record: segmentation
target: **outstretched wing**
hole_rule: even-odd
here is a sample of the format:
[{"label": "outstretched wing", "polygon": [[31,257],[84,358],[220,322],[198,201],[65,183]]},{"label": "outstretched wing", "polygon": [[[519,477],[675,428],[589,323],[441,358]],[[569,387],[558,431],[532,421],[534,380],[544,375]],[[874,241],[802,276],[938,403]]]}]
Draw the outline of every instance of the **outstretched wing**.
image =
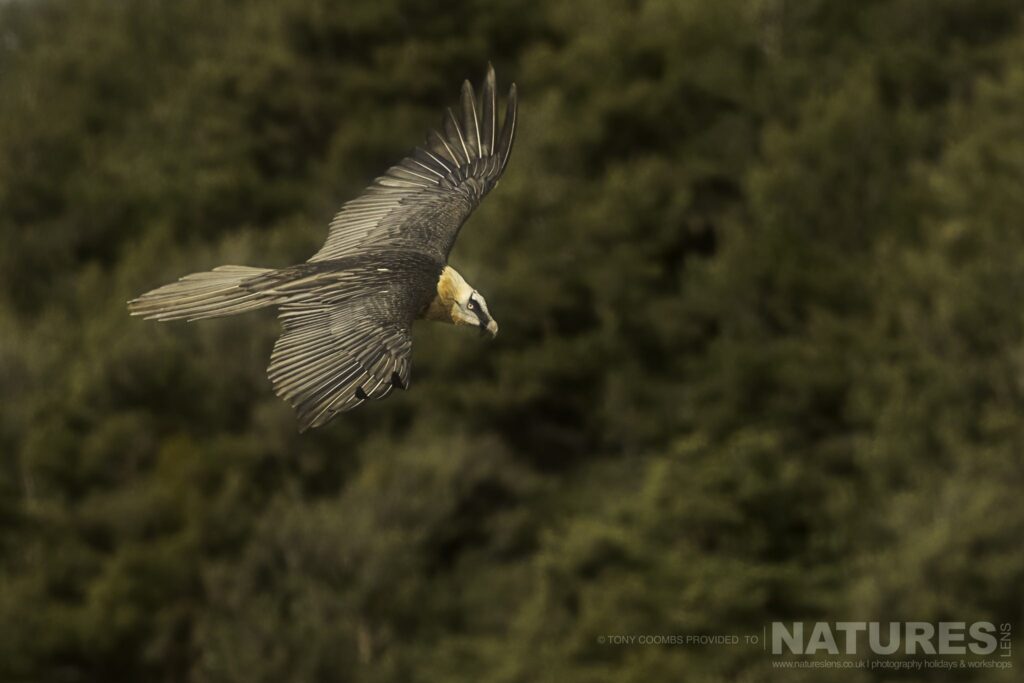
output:
[{"label": "outstretched wing", "polygon": [[273,349],[268,374],[276,393],[296,409],[301,430],[322,425],[335,416],[370,399],[383,399],[396,387],[409,388],[411,361],[411,326],[418,313],[428,302],[443,263],[403,252],[386,252],[376,255],[373,261],[353,266],[353,261],[365,261],[364,256],[332,263],[296,267],[297,277],[267,290],[284,300],[278,310],[284,329]]},{"label": "outstretched wing", "polygon": [[464,222],[501,176],[508,162],[516,128],[517,100],[515,83],[510,88],[504,120],[499,132],[496,111],[496,88],[493,68],[489,66],[478,104],[469,81],[464,82],[458,115],[450,109],[446,112],[441,132],[431,131],[425,144],[373,182],[362,196],[345,204],[332,221],[326,243],[309,262],[328,260],[380,249],[405,249],[417,251],[445,261]]},{"label": "outstretched wing", "polygon": [[407,388],[409,379],[411,338],[408,326],[381,321],[369,308],[356,302],[340,308],[326,309],[313,306],[282,306],[281,315],[285,330],[275,345],[268,373],[276,393],[292,405],[298,416],[300,430],[322,425],[339,413],[355,407],[368,399],[383,399],[396,386]]}]

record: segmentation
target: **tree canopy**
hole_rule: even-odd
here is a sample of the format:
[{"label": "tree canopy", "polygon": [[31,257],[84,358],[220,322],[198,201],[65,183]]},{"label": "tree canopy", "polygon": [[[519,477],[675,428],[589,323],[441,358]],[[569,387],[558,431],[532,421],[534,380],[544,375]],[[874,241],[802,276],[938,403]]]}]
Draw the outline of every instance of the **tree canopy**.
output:
[{"label": "tree canopy", "polygon": [[[88,681],[768,681],[777,678],[760,647],[609,646],[601,634],[748,634],[775,620],[953,620],[1022,623],[1024,508],[1024,14],[1018,0],[756,0],[477,0],[441,7],[425,0],[253,0],[17,0],[0,3],[0,616],[0,680],[69,683]],[[451,261],[486,297],[502,331],[495,341],[425,322],[415,329],[412,387],[303,435],[263,374],[279,325],[272,312],[200,323],[159,325],[128,318],[125,300],[179,276],[227,263],[274,267],[304,261],[322,244],[332,212],[422,139],[466,78],[478,81],[488,62],[520,88],[520,131],[505,178],[465,227]],[[834,671],[836,680],[887,681],[886,672]],[[1003,680],[979,669],[948,680]]]}]

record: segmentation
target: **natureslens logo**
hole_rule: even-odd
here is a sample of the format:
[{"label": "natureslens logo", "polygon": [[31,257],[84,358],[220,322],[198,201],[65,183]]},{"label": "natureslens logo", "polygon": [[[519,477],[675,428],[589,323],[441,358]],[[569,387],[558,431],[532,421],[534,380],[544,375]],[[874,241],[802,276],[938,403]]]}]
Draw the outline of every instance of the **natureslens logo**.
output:
[{"label": "natureslens logo", "polygon": [[686,633],[604,634],[596,636],[597,644],[622,647],[656,646],[759,648],[769,656],[771,669],[809,669],[928,670],[1014,669],[1011,623],[949,621],[939,622],[908,621],[898,622],[837,621],[833,622],[771,622],[764,625],[760,633]]},{"label": "natureslens logo", "polygon": [[998,627],[990,622],[843,622],[771,622],[767,646],[773,655],[955,655],[992,656],[1011,657],[1011,624],[1002,624]]}]

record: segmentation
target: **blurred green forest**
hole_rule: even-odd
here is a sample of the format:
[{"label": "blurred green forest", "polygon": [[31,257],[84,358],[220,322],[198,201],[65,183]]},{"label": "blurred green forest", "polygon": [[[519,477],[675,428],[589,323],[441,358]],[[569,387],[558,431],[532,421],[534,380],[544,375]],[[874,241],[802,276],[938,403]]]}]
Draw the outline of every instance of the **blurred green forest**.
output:
[{"label": "blurred green forest", "polygon": [[[0,681],[27,682],[413,681],[552,682],[823,680],[817,670],[775,673],[760,646],[613,646],[596,642],[604,634],[757,634],[771,620],[984,620],[1024,627],[1024,15],[1020,0],[554,0],[550,2],[387,0],[335,3],[319,0],[4,0],[0,7]],[[467,77],[479,82],[488,60],[521,90],[520,131],[508,173],[465,228],[451,260],[486,297],[503,330],[494,343],[446,326],[417,326],[412,388],[303,435],[263,374],[279,325],[272,311],[185,326],[129,319],[124,301],[156,285],[224,263],[277,267],[305,260],[321,245],[332,212],[423,138]],[[1013,680],[982,670],[897,676],[899,680]],[[891,681],[887,672],[840,671],[828,680]]]}]

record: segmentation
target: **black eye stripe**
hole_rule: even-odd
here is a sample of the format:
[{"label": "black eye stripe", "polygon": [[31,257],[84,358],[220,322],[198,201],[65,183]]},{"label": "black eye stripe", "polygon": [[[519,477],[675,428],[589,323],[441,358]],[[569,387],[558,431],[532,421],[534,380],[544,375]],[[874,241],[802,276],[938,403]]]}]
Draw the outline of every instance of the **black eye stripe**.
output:
[{"label": "black eye stripe", "polygon": [[485,328],[490,322],[490,318],[484,311],[483,307],[471,295],[468,301],[467,307],[475,314],[480,322],[480,327]]}]

